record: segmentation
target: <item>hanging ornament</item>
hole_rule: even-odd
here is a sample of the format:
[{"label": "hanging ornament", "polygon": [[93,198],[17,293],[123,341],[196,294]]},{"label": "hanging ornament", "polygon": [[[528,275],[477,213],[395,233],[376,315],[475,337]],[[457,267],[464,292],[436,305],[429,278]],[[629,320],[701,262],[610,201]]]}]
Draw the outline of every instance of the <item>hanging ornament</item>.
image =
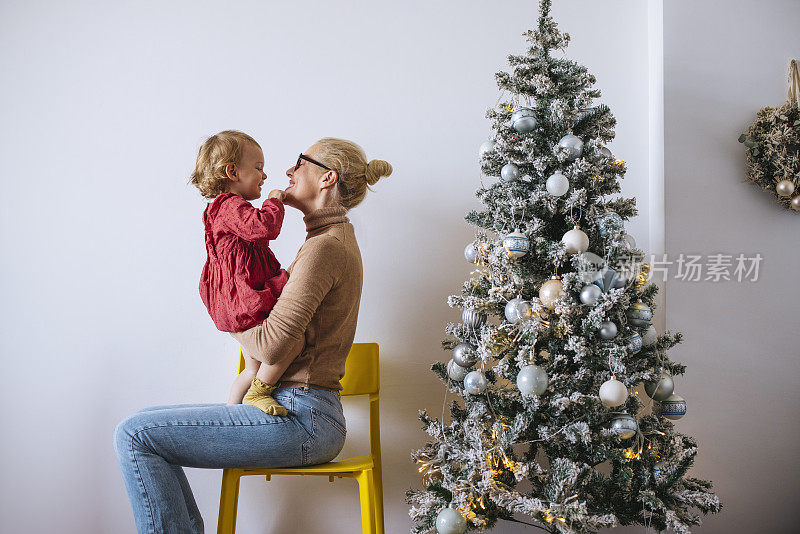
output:
[{"label": "hanging ornament", "polygon": [[605,293],[609,292],[612,289],[624,288],[627,282],[625,278],[618,274],[616,270],[611,267],[605,267],[600,271],[598,272],[597,279],[593,282]]},{"label": "hanging ornament", "polygon": [[528,238],[517,229],[515,231],[507,235],[503,240],[503,246],[510,258],[517,259],[527,254],[530,249],[530,242]]},{"label": "hanging ornament", "polygon": [[546,182],[546,189],[549,194],[556,197],[560,197],[567,193],[569,186],[569,182],[566,176],[559,171],[557,171],[549,176]]},{"label": "hanging ornament", "polygon": [[576,124],[581,121],[597,109],[596,107],[585,107],[579,109],[578,116],[575,122],[575,124]]},{"label": "hanging ornament", "polygon": [[657,332],[654,326],[651,324],[642,336],[643,347],[651,347],[656,345],[658,336]]},{"label": "hanging ornament", "polygon": [[636,242],[633,236],[629,235],[631,234],[624,233],[622,236],[623,241],[626,247],[630,250],[635,249],[636,247]]},{"label": "hanging ornament", "polygon": [[478,395],[484,392],[487,386],[487,380],[485,376],[481,371],[475,370],[469,372],[464,379],[464,386],[467,393],[474,395]]},{"label": "hanging ornament", "polygon": [[671,420],[679,420],[686,414],[687,408],[686,401],[681,396],[673,394],[664,401],[661,404],[660,414],[665,417]]},{"label": "hanging ornament", "polygon": [[627,414],[621,414],[614,418],[611,423],[611,431],[617,436],[622,439],[627,439],[633,437],[638,430],[638,424],[635,418]]},{"label": "hanging ornament", "polygon": [[460,343],[453,349],[453,361],[458,365],[465,368],[471,367],[473,365],[478,361],[479,357],[476,351],[476,347],[468,343]]},{"label": "hanging ornament", "polygon": [[605,157],[610,158],[613,160],[614,158],[612,151],[606,147],[601,147],[599,151],[601,155]]},{"label": "hanging ornament", "polygon": [[561,240],[561,242],[565,245],[567,253],[570,254],[582,253],[588,250],[589,242],[588,236],[576,225],[575,228],[565,233]]},{"label": "hanging ornament", "polygon": [[515,324],[522,320],[524,318],[530,315],[531,307],[529,303],[518,297],[513,299],[512,299],[506,304],[504,312],[508,322]]},{"label": "hanging ornament", "polygon": [[437,534],[463,534],[466,530],[467,526],[466,521],[459,511],[457,509],[448,507],[440,511],[437,516],[436,523]]},{"label": "hanging ornament", "polygon": [[558,147],[565,149],[567,154],[567,161],[573,161],[582,155],[583,149],[583,142],[579,137],[569,134],[561,138],[558,143]]},{"label": "hanging ornament", "polygon": [[469,373],[469,369],[459,366],[452,358],[447,365],[447,373],[450,379],[456,382],[462,382],[465,378],[468,373]]},{"label": "hanging ornament", "polygon": [[501,172],[501,179],[506,182],[512,182],[518,180],[520,175],[518,167],[512,163],[508,163],[502,167]]},{"label": "hanging ornament", "polygon": [[790,204],[791,209],[795,210],[796,211],[800,211],[800,195],[798,195],[791,199]]},{"label": "hanging ornament", "polygon": [[638,332],[634,332],[625,338],[625,345],[627,350],[630,355],[636,354],[641,351],[642,345],[642,336]]},{"label": "hanging ornament", "polygon": [[523,396],[542,395],[545,391],[548,385],[549,379],[547,374],[544,369],[536,365],[527,365],[522,367],[517,376],[516,383],[517,387]]},{"label": "hanging ornament", "polygon": [[465,247],[464,252],[464,256],[467,261],[471,263],[476,263],[478,258],[478,251],[472,242]]},{"label": "hanging ornament", "polygon": [[510,121],[511,126],[519,133],[529,133],[535,128],[537,123],[534,110],[528,107],[524,107],[516,110],[512,115]]},{"label": "hanging ornament", "polygon": [[790,197],[794,193],[795,187],[791,180],[780,180],[776,185],[776,190],[777,194],[783,197]]},{"label": "hanging ornament", "polygon": [[479,151],[479,155],[482,159],[485,156],[494,152],[496,145],[496,141],[492,140],[487,140],[480,145]]},{"label": "hanging ornament", "polygon": [[605,321],[600,324],[599,333],[600,337],[605,340],[610,340],[615,338],[618,332],[616,324],[610,321]]},{"label": "hanging ornament", "polygon": [[602,290],[598,286],[594,284],[590,284],[583,287],[580,293],[580,299],[583,304],[594,306],[598,300],[602,293]]},{"label": "hanging ornament", "polygon": [[599,396],[602,402],[606,407],[611,408],[622,405],[628,399],[628,390],[623,383],[613,378],[602,384],[599,390]]},{"label": "hanging ornament", "polygon": [[597,221],[600,235],[604,236],[609,233],[613,233],[622,230],[624,226],[623,218],[617,213],[609,211],[599,217]]},{"label": "hanging ornament", "polygon": [[551,310],[553,310],[556,301],[565,295],[562,282],[559,276],[554,276],[542,285],[539,292],[539,298],[543,306]]},{"label": "hanging ornament", "polygon": [[654,480],[657,482],[659,482],[666,467],[664,462],[658,462],[653,466],[653,470]]},{"label": "hanging ornament", "polygon": [[652,310],[640,300],[639,300],[626,310],[626,315],[629,324],[636,328],[642,328],[640,329],[649,328],[653,314]]},{"label": "hanging ornament", "polygon": [[471,329],[476,329],[481,327],[485,323],[487,318],[486,314],[478,310],[470,309],[465,309],[462,313],[462,321],[464,325]]},{"label": "hanging ornament", "polygon": [[665,401],[673,394],[674,388],[674,382],[672,377],[667,373],[662,371],[659,376],[658,380],[650,381],[645,382],[644,389],[648,396],[654,400],[661,402]]}]

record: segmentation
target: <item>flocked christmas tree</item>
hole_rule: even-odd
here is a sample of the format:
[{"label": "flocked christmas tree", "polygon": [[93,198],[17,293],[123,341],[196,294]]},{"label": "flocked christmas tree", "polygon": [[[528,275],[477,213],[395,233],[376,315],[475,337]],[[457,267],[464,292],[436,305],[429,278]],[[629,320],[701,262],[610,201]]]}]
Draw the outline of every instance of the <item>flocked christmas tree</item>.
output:
[{"label": "flocked christmas tree", "polygon": [[636,215],[634,198],[608,198],[619,192],[625,166],[606,146],[614,137],[615,120],[608,107],[592,104],[600,95],[587,68],[552,54],[567,47],[569,35],[559,32],[549,13],[551,0],[541,0],[538,27],[526,34],[531,45],[526,55],[509,56],[511,71],[496,74],[502,98],[487,114],[493,124],[493,137],[480,147],[482,172],[501,180],[476,192],[485,209],[469,213],[465,219],[477,227],[476,240],[465,248],[465,257],[478,266],[459,294],[449,297],[449,306],[463,310],[461,322],[447,324],[444,348],[453,354],[450,362],[433,364],[433,369],[456,399],[450,407],[450,423],[419,413],[430,442],[412,454],[423,476],[424,489],[407,492],[414,532],[456,533],[490,529],[500,520],[523,522],[550,532],[591,532],[606,527],[637,524],[684,533],[701,521],[697,512],[719,512],[720,504],[709,482],[686,476],[697,452],[696,440],[676,432],[673,422],[686,412],[686,401],[674,393],[673,377],[683,373],[686,367],[669,359],[666,351],[681,341],[680,334],[658,333],[650,323],[656,287],[649,283],[644,254],[624,230],[624,221]]}]

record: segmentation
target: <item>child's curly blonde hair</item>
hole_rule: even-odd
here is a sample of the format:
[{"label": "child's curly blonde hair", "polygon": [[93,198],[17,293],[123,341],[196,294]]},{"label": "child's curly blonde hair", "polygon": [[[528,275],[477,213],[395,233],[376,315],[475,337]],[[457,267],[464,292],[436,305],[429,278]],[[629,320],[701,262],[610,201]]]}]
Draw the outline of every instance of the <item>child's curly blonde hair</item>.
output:
[{"label": "child's curly blonde hair", "polygon": [[191,175],[190,182],[195,185],[204,198],[212,199],[228,191],[229,186],[225,168],[228,164],[239,164],[243,153],[244,146],[249,142],[254,144],[260,148],[259,144],[250,136],[242,132],[234,130],[226,130],[211,136],[201,146],[198,153],[195,170]]}]

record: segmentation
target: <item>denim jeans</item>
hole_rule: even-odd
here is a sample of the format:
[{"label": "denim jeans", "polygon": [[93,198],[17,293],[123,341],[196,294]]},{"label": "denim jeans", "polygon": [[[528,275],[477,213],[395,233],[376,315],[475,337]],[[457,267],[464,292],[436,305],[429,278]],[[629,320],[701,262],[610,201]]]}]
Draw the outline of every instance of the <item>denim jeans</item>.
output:
[{"label": "denim jeans", "polygon": [[338,393],[305,387],[275,389],[272,396],[289,411],[286,417],[268,415],[251,405],[200,404],[150,407],[130,416],[117,425],[114,435],[115,451],[132,507],[138,533],[150,534],[173,533],[200,533],[204,531],[203,522],[182,466],[200,468],[272,468],[314,465],[330,461],[338,455],[345,442],[345,421]]}]

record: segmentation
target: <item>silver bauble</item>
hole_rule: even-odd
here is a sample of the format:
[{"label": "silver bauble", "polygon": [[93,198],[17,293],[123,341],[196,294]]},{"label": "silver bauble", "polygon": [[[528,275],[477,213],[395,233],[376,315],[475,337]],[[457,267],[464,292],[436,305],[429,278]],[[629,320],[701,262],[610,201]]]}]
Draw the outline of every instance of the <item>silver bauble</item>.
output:
[{"label": "silver bauble", "polygon": [[636,247],[636,242],[634,238],[634,237],[629,234],[625,233],[622,237],[623,241],[625,245],[628,249],[635,249]]},{"label": "silver bauble", "polygon": [[673,394],[667,399],[661,403],[660,414],[665,417],[671,420],[677,420],[682,418],[686,414],[687,408],[686,401],[681,396]]},{"label": "silver bauble", "polygon": [[606,147],[601,147],[599,151],[602,156],[609,158],[614,159],[613,152],[612,154],[611,150]]},{"label": "silver bauble", "polygon": [[504,311],[505,316],[508,322],[515,324],[530,314],[531,308],[530,304],[522,299],[518,297],[510,300],[506,305]]},{"label": "silver bauble", "polygon": [[609,233],[613,233],[622,230],[624,226],[624,222],[621,216],[614,212],[606,212],[597,219],[600,235],[604,236]]},{"label": "silver bauble", "polygon": [[484,392],[487,386],[487,380],[482,372],[477,370],[475,370],[468,373],[464,379],[464,386],[467,393],[474,395],[478,395]]},{"label": "silver bauble", "polygon": [[656,401],[665,401],[674,393],[674,382],[672,377],[666,372],[661,372],[658,380],[645,382],[644,389],[649,397]]},{"label": "silver bauble", "polygon": [[506,182],[510,182],[518,180],[520,175],[518,167],[512,163],[508,163],[502,167],[501,172],[501,179]]},{"label": "silver bauble", "polygon": [[492,140],[488,140],[481,144],[479,151],[479,155],[481,158],[495,151],[496,141]]},{"label": "silver bauble", "polygon": [[634,332],[625,338],[625,344],[626,348],[631,355],[636,354],[641,351],[643,343],[642,340],[642,336],[638,332]]},{"label": "silver bauble", "polygon": [[472,309],[465,309],[462,313],[462,321],[467,328],[476,329],[480,327],[485,323],[487,318],[486,314],[480,311]]},{"label": "silver bauble", "polygon": [[557,171],[549,176],[546,181],[546,189],[549,194],[556,197],[560,197],[567,193],[569,186],[569,182],[566,176],[559,171]]},{"label": "silver bauble", "polygon": [[475,263],[478,258],[478,249],[473,245],[475,244],[471,243],[465,246],[464,252],[464,256],[467,261],[471,263]]},{"label": "silver bauble", "polygon": [[522,257],[530,251],[530,242],[528,237],[518,231],[516,231],[507,235],[503,240],[503,246],[510,258],[515,259]]},{"label": "silver bauble", "polygon": [[594,306],[598,300],[602,293],[601,289],[597,285],[591,284],[583,287],[580,293],[580,299],[583,304]]},{"label": "silver bauble", "polygon": [[562,297],[565,293],[563,288],[563,284],[558,276],[553,276],[550,280],[546,281],[541,287],[539,293],[539,298],[543,306],[551,310],[554,308],[556,301]]},{"label": "silver bauble", "polygon": [[512,115],[510,121],[511,126],[519,133],[529,133],[535,128],[537,123],[534,110],[526,107],[517,109]]},{"label": "silver bauble", "polygon": [[463,534],[466,530],[467,526],[466,521],[459,511],[454,508],[446,508],[441,510],[437,516],[436,525],[437,534]]},{"label": "silver bauble", "polygon": [[476,347],[468,343],[459,343],[453,350],[453,361],[458,365],[465,368],[470,367],[478,361],[479,357],[476,351]]},{"label": "silver bauble", "polygon": [[643,347],[651,347],[656,345],[658,336],[657,332],[654,326],[650,325],[647,330],[643,333],[642,337]]},{"label": "silver bauble", "polygon": [[527,365],[522,367],[517,376],[516,383],[517,387],[523,396],[538,395],[542,395],[545,391],[548,385],[549,378],[544,369],[536,365]]},{"label": "silver bauble", "polygon": [[612,378],[602,384],[599,390],[599,396],[602,402],[606,407],[611,408],[622,405],[628,399],[628,388],[621,382]]},{"label": "silver bauble", "polygon": [[569,134],[561,138],[558,143],[559,147],[566,149],[567,156],[567,160],[570,161],[574,160],[581,156],[583,151],[583,142],[579,137]]},{"label": "silver bauble", "polygon": [[779,196],[785,197],[789,197],[794,193],[795,187],[792,181],[788,180],[782,180],[776,184],[776,191]]},{"label": "silver bauble", "polygon": [[627,439],[633,437],[636,433],[638,429],[638,424],[635,418],[627,414],[623,414],[614,418],[611,423],[611,429],[614,434],[623,439]]},{"label": "silver bauble", "polygon": [[790,208],[796,211],[800,211],[800,195],[793,197],[790,202]]},{"label": "silver bauble", "polygon": [[469,372],[469,369],[462,367],[455,363],[455,362],[452,358],[447,365],[447,372],[450,379],[457,382],[462,382],[466,376]]},{"label": "silver bauble", "polygon": [[626,311],[626,316],[629,324],[634,327],[643,329],[649,327],[652,319],[653,313],[649,307],[640,300],[632,304]]},{"label": "silver bauble", "polygon": [[616,324],[610,321],[606,321],[601,323],[599,330],[599,334],[602,339],[606,340],[610,340],[615,338],[618,332]]},{"label": "silver bauble", "polygon": [[589,237],[577,227],[565,233],[561,240],[561,242],[565,245],[567,254],[574,254],[587,251],[589,246]]}]

